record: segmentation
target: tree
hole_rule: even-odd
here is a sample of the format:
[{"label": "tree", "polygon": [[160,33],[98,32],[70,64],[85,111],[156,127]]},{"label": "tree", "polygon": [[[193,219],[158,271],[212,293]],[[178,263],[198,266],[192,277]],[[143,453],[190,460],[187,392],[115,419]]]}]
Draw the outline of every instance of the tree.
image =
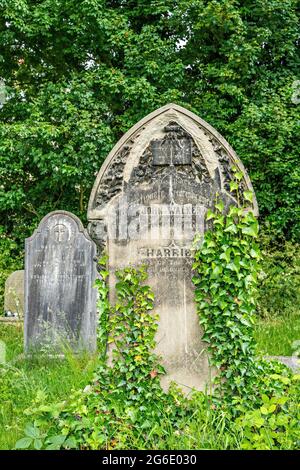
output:
[{"label": "tree", "polygon": [[58,209],[72,210],[85,222],[86,206],[95,175],[112,146],[125,131],[146,114],[169,102],[175,102],[191,109],[218,129],[236,150],[248,169],[256,191],[263,222],[270,224],[275,235],[298,240],[300,231],[299,192],[300,173],[298,163],[299,133],[299,106],[292,97],[299,67],[299,6],[297,0],[223,0],[219,1],[191,0],[122,0],[118,1],[94,0],[0,0],[0,76],[4,81],[7,95],[0,110],[0,211],[2,236],[15,240],[20,246],[47,211]]}]

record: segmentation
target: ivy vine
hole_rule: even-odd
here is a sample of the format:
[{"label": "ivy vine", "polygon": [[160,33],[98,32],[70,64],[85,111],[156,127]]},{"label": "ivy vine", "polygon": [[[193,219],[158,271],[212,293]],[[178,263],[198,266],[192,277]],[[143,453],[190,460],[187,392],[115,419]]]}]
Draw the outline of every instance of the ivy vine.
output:
[{"label": "ivy vine", "polygon": [[[237,404],[242,400],[251,406],[260,399],[262,390],[271,393],[282,391],[282,383],[274,382],[271,376],[276,371],[284,371],[284,367],[270,363],[256,356],[253,327],[256,317],[255,295],[257,286],[259,263],[261,257],[258,241],[258,222],[252,211],[245,207],[230,206],[227,212],[224,211],[224,202],[217,198],[214,211],[208,210],[206,217],[212,228],[206,232],[203,240],[198,236],[195,240],[196,247],[193,268],[194,272],[195,298],[200,324],[203,330],[202,340],[207,343],[207,348],[212,366],[216,367],[218,373],[216,379],[215,399],[222,402],[226,400],[232,404]],[[234,167],[234,178],[229,188],[238,200],[239,182],[243,175]],[[253,196],[251,192],[245,191],[242,196],[245,201],[251,203]],[[238,405],[233,411],[238,412]]]}]

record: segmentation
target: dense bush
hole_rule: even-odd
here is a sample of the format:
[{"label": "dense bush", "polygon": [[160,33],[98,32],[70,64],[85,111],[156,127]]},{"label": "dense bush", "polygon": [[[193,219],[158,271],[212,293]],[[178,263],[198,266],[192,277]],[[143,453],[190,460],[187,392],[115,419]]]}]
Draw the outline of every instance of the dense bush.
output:
[{"label": "dense bush", "polygon": [[5,86],[0,93],[2,104],[0,111],[0,219],[5,233],[22,245],[25,237],[50,209],[68,209],[85,219],[87,201],[95,175],[112,146],[124,132],[147,113],[172,100],[191,109],[217,128],[237,151],[248,169],[257,194],[262,220],[268,220],[275,234],[299,240],[299,169],[298,160],[299,138],[299,94],[295,86],[299,71],[299,6],[297,0],[174,0],[124,1],[106,0],[64,1],[0,0],[0,75]]},{"label": "dense bush", "polygon": [[[64,1],[0,0],[0,226],[2,235],[17,243],[19,251],[23,249],[25,237],[30,235],[41,219],[49,210],[62,209],[73,211],[85,222],[87,203],[95,175],[113,145],[127,129],[149,112],[164,104],[173,101],[194,111],[218,129],[236,150],[248,169],[258,198],[262,224],[268,222],[273,237],[299,241],[300,228],[299,221],[299,91],[295,85],[299,75],[299,6],[297,0],[209,0],[174,0],[124,1],[106,0]],[[3,263],[15,269],[9,256]],[[272,298],[265,289],[264,298]],[[262,299],[262,310],[266,310]]]},{"label": "dense bush", "polygon": [[259,277],[259,286],[257,302],[257,309],[259,314],[263,317],[275,318],[279,316],[287,316],[294,313],[300,313],[300,246],[299,244],[284,240],[280,243],[272,241],[269,234],[261,234],[262,259],[261,270]]}]

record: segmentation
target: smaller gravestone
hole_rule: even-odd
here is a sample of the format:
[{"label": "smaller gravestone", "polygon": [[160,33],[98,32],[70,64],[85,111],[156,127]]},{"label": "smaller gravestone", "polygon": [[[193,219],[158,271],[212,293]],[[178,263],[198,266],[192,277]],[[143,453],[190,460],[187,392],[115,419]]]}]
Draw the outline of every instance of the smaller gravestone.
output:
[{"label": "smaller gravestone", "polygon": [[23,317],[24,313],[24,270],[19,270],[12,273],[7,279],[5,283],[4,303],[4,307],[5,315],[11,317]]},{"label": "smaller gravestone", "polygon": [[45,216],[31,238],[26,239],[25,246],[25,348],[26,352],[36,349],[52,352],[61,352],[66,346],[71,347],[74,351],[87,350],[93,352],[96,348],[96,291],[93,287],[96,276],[96,265],[95,261],[96,247],[77,217],[65,211],[55,211]]}]

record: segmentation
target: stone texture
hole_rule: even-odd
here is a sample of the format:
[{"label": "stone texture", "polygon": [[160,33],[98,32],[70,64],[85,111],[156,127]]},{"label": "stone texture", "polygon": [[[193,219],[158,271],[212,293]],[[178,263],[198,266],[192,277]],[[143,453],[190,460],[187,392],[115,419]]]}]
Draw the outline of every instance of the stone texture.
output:
[{"label": "stone texture", "polygon": [[[237,202],[229,192],[229,184],[232,178],[232,165],[238,167],[244,175],[239,187],[241,200],[244,189],[253,190],[252,185],[242,164],[227,142],[207,123],[185,109],[175,105],[168,105],[149,115],[131,129],[118,143],[106,159],[97,177],[90,199],[88,213],[90,235],[100,248],[108,250],[109,260],[111,301],[114,300],[113,286],[115,281],[114,270],[130,265],[148,264],[149,282],[155,294],[155,311],[160,315],[156,352],[161,355],[167,374],[161,381],[165,389],[173,379],[186,391],[195,388],[201,390],[210,386],[211,377],[214,373],[209,366],[209,359],[201,338],[202,334],[196,311],[192,281],[193,239],[196,232],[202,235],[209,225],[204,221],[207,209],[212,208],[217,194],[223,199],[226,207]],[[257,213],[255,197],[252,209]]]},{"label": "stone texture", "polygon": [[12,273],[7,279],[5,283],[4,304],[4,310],[6,315],[18,317],[23,317],[24,313],[24,270],[19,270]]},{"label": "stone texture", "polygon": [[38,228],[30,238],[26,239],[25,246],[25,347],[26,353],[32,349],[44,349],[55,352],[60,352],[67,344],[76,351],[84,349],[94,351],[96,347],[96,291],[93,286],[96,275],[96,265],[95,260],[96,246],[90,238],[77,217],[70,213],[63,211],[57,211],[49,214],[42,220]]},{"label": "stone texture", "polygon": [[297,356],[265,356],[265,359],[272,361],[273,360],[280,362],[292,369],[294,373],[300,372],[300,358]]}]

